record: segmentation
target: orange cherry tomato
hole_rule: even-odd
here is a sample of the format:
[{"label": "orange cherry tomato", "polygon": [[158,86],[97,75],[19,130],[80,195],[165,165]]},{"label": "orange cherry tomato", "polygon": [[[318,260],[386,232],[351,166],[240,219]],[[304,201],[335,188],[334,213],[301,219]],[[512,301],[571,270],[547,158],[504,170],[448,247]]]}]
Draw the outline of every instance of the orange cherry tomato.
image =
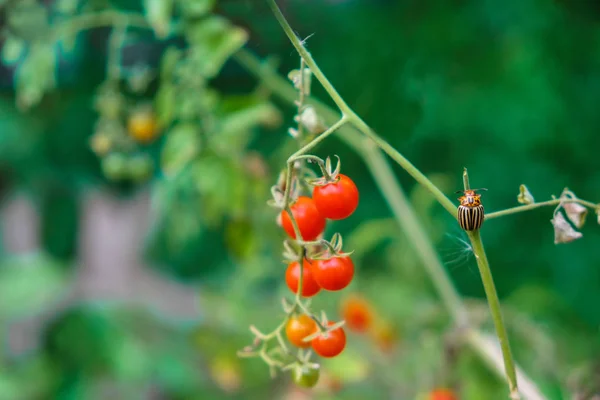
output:
[{"label": "orange cherry tomato", "polygon": [[315,332],[317,328],[316,322],[306,314],[292,317],[288,321],[285,329],[288,340],[294,345],[301,348],[307,348],[311,346],[311,342],[304,342],[303,339]]}]

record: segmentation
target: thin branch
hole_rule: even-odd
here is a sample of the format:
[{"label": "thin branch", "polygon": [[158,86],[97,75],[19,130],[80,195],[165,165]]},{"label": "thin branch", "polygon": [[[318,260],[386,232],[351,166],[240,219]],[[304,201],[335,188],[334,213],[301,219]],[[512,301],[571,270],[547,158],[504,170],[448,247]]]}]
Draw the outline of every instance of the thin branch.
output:
[{"label": "thin branch", "polygon": [[525,205],[515,207],[503,210],[490,213],[485,215],[485,219],[487,220],[504,216],[518,213],[532,210],[538,208],[548,206],[555,206],[561,203],[578,203],[584,206],[594,209],[600,208],[600,205],[595,204],[588,201],[583,200],[579,199],[555,199],[547,201]]},{"label": "thin branch", "polygon": [[[516,400],[520,399],[514,362],[506,329],[502,315],[501,307],[490,268],[482,241],[479,229],[472,231],[467,231],[476,259],[492,317],[501,348],[504,361],[504,366],[509,387],[511,399]],[[468,173],[465,167],[463,174],[464,189],[469,191],[470,187]]]}]

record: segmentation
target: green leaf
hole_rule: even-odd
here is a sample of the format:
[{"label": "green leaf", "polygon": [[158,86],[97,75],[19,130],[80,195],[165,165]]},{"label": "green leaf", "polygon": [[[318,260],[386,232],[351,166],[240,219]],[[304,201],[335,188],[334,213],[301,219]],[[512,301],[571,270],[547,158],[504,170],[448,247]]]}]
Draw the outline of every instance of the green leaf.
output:
[{"label": "green leaf", "polygon": [[189,123],[182,123],[175,126],[167,135],[165,143],[162,151],[161,160],[161,167],[163,172],[168,178],[178,174],[190,161],[194,159],[200,150],[201,143],[198,128],[195,124]]},{"label": "green leaf", "polygon": [[155,33],[158,39],[165,39],[169,33],[169,25],[171,20],[173,9],[173,0],[144,0],[144,6],[147,18]]},{"label": "green leaf", "polygon": [[281,118],[278,110],[271,103],[259,103],[246,106],[235,111],[230,112],[223,116],[220,122],[220,125],[214,135],[210,136],[210,147],[219,152],[235,153],[243,151],[247,146],[251,138],[251,129],[261,124],[268,124]]},{"label": "green leaf", "polygon": [[66,290],[67,282],[63,266],[42,252],[29,255],[12,257],[0,263],[0,320],[38,313],[46,309],[62,298]]},{"label": "green leaf", "polygon": [[396,222],[392,219],[383,219],[373,220],[362,222],[360,226],[357,228],[344,240],[346,251],[354,250],[353,259],[360,260],[364,255],[373,250],[383,242],[390,239],[397,238],[399,234],[398,228]]},{"label": "green leaf", "polygon": [[26,45],[25,41],[20,38],[11,35],[7,37],[2,48],[2,58],[3,62],[7,65],[11,65],[19,61],[25,49]]},{"label": "green leaf", "polygon": [[174,47],[168,47],[165,51],[161,58],[160,73],[160,80],[166,80],[172,78],[175,68],[177,64],[181,58],[182,51]]},{"label": "green leaf", "polygon": [[188,17],[195,18],[201,17],[211,11],[215,4],[215,0],[180,0],[180,6],[184,15]]},{"label": "green leaf", "polygon": [[46,92],[54,88],[56,84],[55,74],[56,54],[54,47],[45,43],[38,42],[33,44],[26,58],[19,67],[16,74],[17,104],[23,109],[28,109],[37,104]]},{"label": "green leaf", "polygon": [[165,127],[169,126],[175,117],[177,101],[176,102],[177,90],[175,86],[169,82],[164,82],[156,93],[155,104],[158,126]]},{"label": "green leaf", "polygon": [[65,14],[71,14],[75,12],[77,8],[79,1],[80,0],[59,0],[55,2],[55,7],[58,12]]},{"label": "green leaf", "polygon": [[240,28],[233,26],[224,18],[213,16],[192,25],[186,30],[186,37],[192,47],[191,55],[200,70],[201,74],[208,78],[216,76],[226,61],[238,50],[244,45],[248,38],[247,32]]}]

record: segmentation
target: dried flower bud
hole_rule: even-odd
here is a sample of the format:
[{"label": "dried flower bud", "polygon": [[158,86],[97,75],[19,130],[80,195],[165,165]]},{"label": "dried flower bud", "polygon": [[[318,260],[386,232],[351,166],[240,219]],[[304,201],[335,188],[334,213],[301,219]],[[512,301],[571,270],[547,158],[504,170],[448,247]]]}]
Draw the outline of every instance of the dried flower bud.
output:
[{"label": "dried flower bud", "polygon": [[597,217],[597,221],[600,226],[600,208],[597,208],[596,211]]},{"label": "dried flower bud", "polygon": [[301,76],[301,71],[298,69],[292,70],[288,75],[288,79],[290,79],[297,90],[302,90],[305,95],[310,95],[311,79],[311,72],[309,68],[304,68],[304,76]]},{"label": "dried flower bud", "polygon": [[535,202],[534,198],[528,189],[524,184],[520,184],[520,192],[517,198],[518,202],[521,204],[531,204]]},{"label": "dried flower bud", "polygon": [[580,229],[584,225],[588,211],[587,208],[577,203],[565,203],[563,206],[568,219],[574,224],[576,228]]},{"label": "dried flower bud", "polygon": [[551,222],[554,227],[555,237],[554,243],[557,244],[564,243],[568,243],[578,239],[582,237],[581,233],[573,229],[573,228],[564,217],[562,213],[556,212]]},{"label": "dried flower bud", "polygon": [[326,127],[317,114],[313,106],[307,106],[302,112],[300,116],[300,123],[307,128],[310,133],[317,134],[322,133],[326,128]]}]

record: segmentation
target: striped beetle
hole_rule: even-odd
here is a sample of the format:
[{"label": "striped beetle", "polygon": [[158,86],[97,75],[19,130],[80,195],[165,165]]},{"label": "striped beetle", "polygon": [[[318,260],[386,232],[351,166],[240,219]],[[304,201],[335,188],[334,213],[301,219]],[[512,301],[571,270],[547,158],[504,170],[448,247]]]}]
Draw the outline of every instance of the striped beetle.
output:
[{"label": "striped beetle", "polygon": [[457,191],[456,193],[463,193],[463,196],[459,197],[460,205],[458,206],[457,217],[459,224],[463,230],[470,231],[474,231],[479,229],[483,223],[484,219],[484,208],[481,202],[481,195],[475,192],[488,189],[474,189],[472,190]]}]

